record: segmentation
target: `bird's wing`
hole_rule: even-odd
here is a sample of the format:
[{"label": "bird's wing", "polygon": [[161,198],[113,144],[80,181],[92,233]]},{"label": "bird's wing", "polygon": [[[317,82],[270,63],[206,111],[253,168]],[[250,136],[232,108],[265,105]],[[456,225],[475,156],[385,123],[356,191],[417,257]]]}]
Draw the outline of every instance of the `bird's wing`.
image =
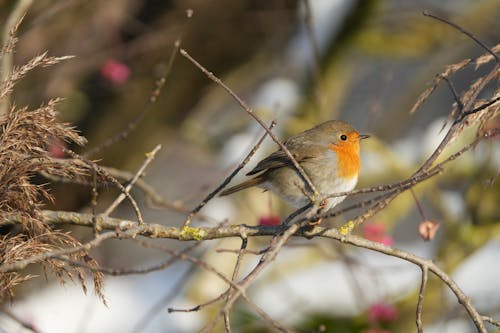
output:
[{"label": "bird's wing", "polygon": [[[259,162],[251,171],[247,173],[247,176],[254,175],[261,172],[269,170],[274,169],[285,167],[294,167],[292,162],[284,151],[280,149],[271,154]],[[300,144],[297,141],[295,136],[286,141],[285,144],[291,153],[294,158],[299,164],[307,160],[311,159],[314,155],[313,151],[319,147],[309,147],[312,149],[307,149],[307,151],[303,149],[297,149]]]}]

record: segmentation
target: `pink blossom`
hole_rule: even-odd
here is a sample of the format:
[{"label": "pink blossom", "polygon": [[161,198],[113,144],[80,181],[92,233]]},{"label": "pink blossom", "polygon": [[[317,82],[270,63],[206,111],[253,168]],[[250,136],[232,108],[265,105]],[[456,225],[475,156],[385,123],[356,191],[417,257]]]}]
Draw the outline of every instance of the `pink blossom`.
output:
[{"label": "pink blossom", "polygon": [[259,225],[264,226],[274,226],[279,225],[281,224],[281,220],[280,216],[272,214],[265,216],[261,216],[259,219]]},{"label": "pink blossom", "polygon": [[130,75],[130,70],[128,66],[121,62],[113,59],[108,59],[101,68],[100,72],[102,77],[114,84],[119,85],[125,83],[128,79]]},{"label": "pink blossom", "polygon": [[393,245],[394,241],[392,237],[386,234],[386,227],[383,223],[371,222],[373,223],[368,223],[363,226],[362,232],[364,237],[369,240],[377,242],[389,246]]},{"label": "pink blossom", "polygon": [[398,309],[394,306],[390,304],[384,303],[377,303],[372,305],[369,309],[368,316],[371,321],[378,322],[383,322],[388,323],[393,321],[397,319],[398,315]]}]

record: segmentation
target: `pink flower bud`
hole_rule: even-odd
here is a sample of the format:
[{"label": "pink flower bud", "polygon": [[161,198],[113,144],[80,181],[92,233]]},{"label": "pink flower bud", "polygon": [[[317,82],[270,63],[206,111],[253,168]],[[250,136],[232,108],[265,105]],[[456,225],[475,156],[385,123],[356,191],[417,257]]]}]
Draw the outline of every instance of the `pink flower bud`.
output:
[{"label": "pink flower bud", "polygon": [[128,79],[130,75],[130,70],[128,66],[121,62],[113,59],[110,59],[105,62],[100,71],[102,77],[114,84],[119,85],[125,83]]},{"label": "pink flower bud", "polygon": [[386,227],[383,223],[371,222],[373,223],[368,223],[363,226],[362,232],[364,237],[369,240],[381,243],[385,245],[389,246],[393,245],[394,241],[393,241],[392,237],[386,234]]},{"label": "pink flower bud", "polygon": [[396,307],[390,304],[384,303],[376,303],[371,306],[368,313],[368,316],[371,321],[388,323],[393,321],[397,319],[398,315],[398,311]]}]

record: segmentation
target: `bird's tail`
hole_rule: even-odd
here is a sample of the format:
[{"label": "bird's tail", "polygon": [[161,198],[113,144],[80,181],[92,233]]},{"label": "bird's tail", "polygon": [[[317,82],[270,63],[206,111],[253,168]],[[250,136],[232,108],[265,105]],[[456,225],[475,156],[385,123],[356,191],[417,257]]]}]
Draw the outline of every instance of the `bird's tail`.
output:
[{"label": "bird's tail", "polygon": [[236,192],[250,187],[256,186],[260,184],[264,181],[264,179],[260,177],[255,177],[250,179],[249,179],[239,184],[226,189],[224,191],[220,192],[219,196],[225,196]]}]

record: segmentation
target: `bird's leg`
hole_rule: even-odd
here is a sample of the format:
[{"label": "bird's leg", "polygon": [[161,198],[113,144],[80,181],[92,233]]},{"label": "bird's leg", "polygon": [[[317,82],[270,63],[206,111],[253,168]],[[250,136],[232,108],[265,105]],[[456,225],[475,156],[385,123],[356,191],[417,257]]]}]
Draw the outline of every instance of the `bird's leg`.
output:
[{"label": "bird's leg", "polygon": [[[318,213],[322,212],[325,207],[327,203],[327,199],[325,198],[319,203],[318,208]],[[322,218],[320,218],[316,220],[312,220],[308,222],[308,225],[311,226],[315,226],[319,225],[322,221]]]}]

